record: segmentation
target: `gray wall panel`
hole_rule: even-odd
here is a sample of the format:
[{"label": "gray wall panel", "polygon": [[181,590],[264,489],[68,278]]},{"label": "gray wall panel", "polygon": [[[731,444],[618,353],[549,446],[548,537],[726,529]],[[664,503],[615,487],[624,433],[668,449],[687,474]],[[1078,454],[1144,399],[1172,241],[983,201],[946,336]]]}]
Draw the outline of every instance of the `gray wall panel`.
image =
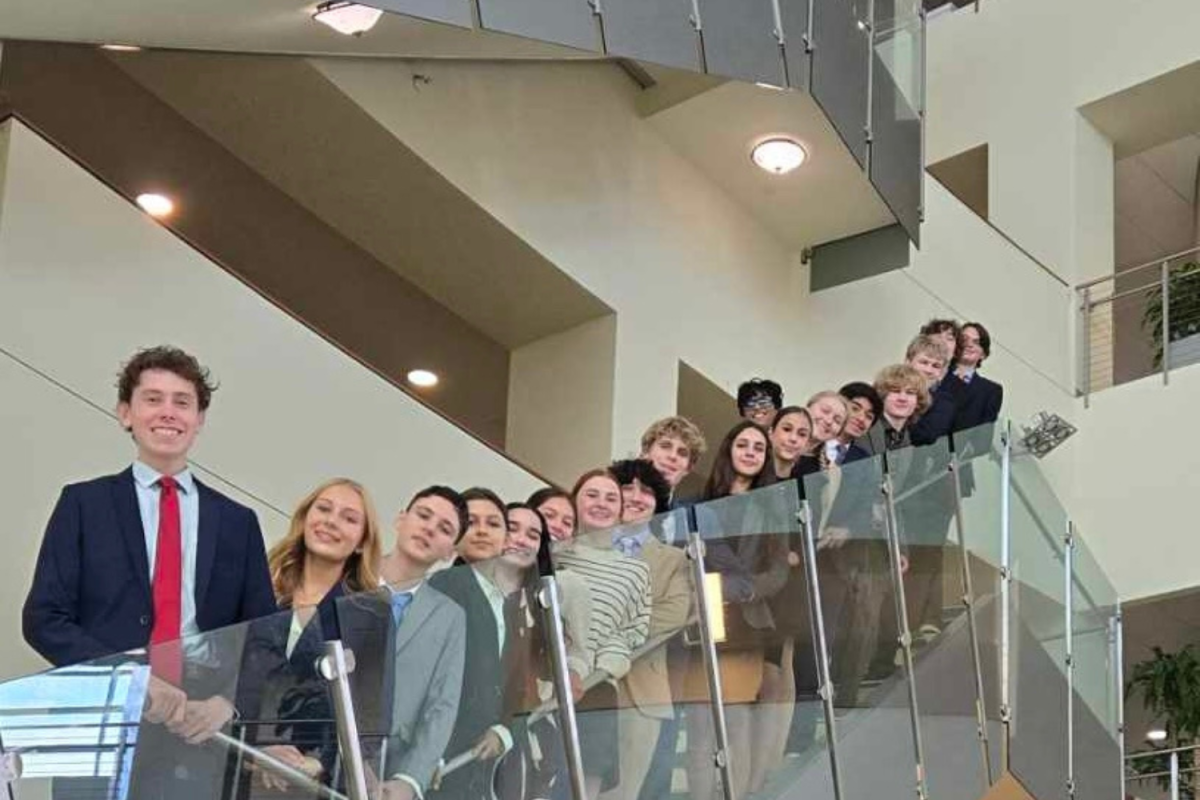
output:
[{"label": "gray wall panel", "polygon": [[872,104],[872,135],[870,180],[915,243],[919,244],[922,167],[921,160],[921,122],[915,111],[911,109],[880,59],[874,55],[875,61]]},{"label": "gray wall panel", "polygon": [[598,24],[586,0],[479,0],[482,28],[556,43],[585,50],[596,50],[599,45]]},{"label": "gray wall panel", "polygon": [[470,6],[468,0],[408,0],[372,0],[370,5],[383,10],[423,19],[464,27],[471,27],[473,24]]},{"label": "gray wall panel", "polygon": [[812,0],[779,0],[785,40],[785,60],[788,72],[788,82],[790,87],[810,92],[810,58],[805,43]]},{"label": "gray wall panel", "polygon": [[902,226],[896,224],[817,246],[813,250],[810,268],[810,291],[818,291],[905,267],[910,264],[909,238]]},{"label": "gray wall panel", "polygon": [[775,30],[775,17],[771,0],[700,0],[699,4],[708,73],[779,86],[784,86],[783,60]]},{"label": "gray wall panel", "polygon": [[868,103],[868,72],[871,55],[871,43],[868,31],[859,27],[859,20],[866,20],[866,5],[848,0],[813,0],[813,27],[812,94],[821,106],[859,163],[865,165],[867,148],[865,133]]},{"label": "gray wall panel", "polygon": [[664,65],[700,71],[698,35],[690,19],[692,8],[691,0],[603,0],[603,19],[606,45],[609,54],[628,57]]}]

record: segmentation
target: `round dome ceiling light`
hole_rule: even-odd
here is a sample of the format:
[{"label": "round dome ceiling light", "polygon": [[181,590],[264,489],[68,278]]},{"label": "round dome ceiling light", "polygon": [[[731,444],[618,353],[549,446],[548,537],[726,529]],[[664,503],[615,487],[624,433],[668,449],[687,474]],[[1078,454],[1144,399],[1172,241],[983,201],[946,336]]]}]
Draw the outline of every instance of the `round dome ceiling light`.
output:
[{"label": "round dome ceiling light", "polygon": [[313,16],[314,19],[345,35],[360,36],[373,28],[383,14],[382,10],[346,0],[331,0],[319,4]]},{"label": "round dome ceiling light", "polygon": [[807,152],[799,142],[787,137],[772,137],[759,142],[752,148],[751,157],[755,164],[765,171],[774,175],[784,175],[795,170],[803,164],[807,158]]},{"label": "round dome ceiling light", "polygon": [[170,216],[173,212],[175,207],[173,201],[168,197],[162,194],[156,193],[144,193],[137,195],[136,200],[137,204],[149,215],[156,218],[164,218]]},{"label": "round dome ceiling light", "polygon": [[437,374],[431,371],[422,369],[415,369],[407,372],[407,379],[410,384],[422,388],[429,388],[437,385],[439,381]]}]

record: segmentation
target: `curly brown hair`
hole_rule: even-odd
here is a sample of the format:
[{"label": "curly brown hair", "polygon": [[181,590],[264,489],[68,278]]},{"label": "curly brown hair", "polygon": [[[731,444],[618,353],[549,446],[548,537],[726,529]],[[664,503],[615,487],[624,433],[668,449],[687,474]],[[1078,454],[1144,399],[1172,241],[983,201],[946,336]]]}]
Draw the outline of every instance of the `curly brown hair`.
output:
[{"label": "curly brown hair", "polygon": [[290,607],[293,595],[302,580],[306,553],[304,534],[305,519],[310,509],[323,492],[338,485],[347,487],[358,493],[364,508],[364,531],[362,540],[343,568],[343,583],[350,592],[374,591],[379,585],[378,567],[381,557],[380,528],[375,508],[365,488],[357,482],[347,478],[334,478],[319,485],[300,502],[292,515],[287,535],[273,547],[267,557],[274,591],[280,607]]},{"label": "curly brown hair", "polygon": [[192,383],[196,392],[199,410],[206,411],[210,404],[212,393],[219,387],[211,381],[209,370],[201,365],[196,358],[185,351],[176,347],[167,345],[160,345],[138,351],[121,368],[117,380],[118,399],[120,403],[129,404],[143,372],[150,370],[161,370],[173,373],[183,379]]}]

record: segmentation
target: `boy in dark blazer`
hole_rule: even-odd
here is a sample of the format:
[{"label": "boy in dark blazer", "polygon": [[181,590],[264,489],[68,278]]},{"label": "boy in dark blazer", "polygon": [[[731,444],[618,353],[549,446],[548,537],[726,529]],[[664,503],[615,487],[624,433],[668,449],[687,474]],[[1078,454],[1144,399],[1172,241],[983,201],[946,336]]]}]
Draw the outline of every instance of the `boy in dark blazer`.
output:
[{"label": "boy in dark blazer", "polygon": [[[211,639],[202,657],[194,637],[276,611],[261,531],[254,512],[197,481],[188,467],[188,454],[205,421],[213,389],[206,370],[192,356],[176,348],[161,346],[140,351],[124,366],[119,376],[117,416],[136,444],[136,462],[122,472],[65,487],[48,523],[23,613],[23,633],[29,644],[55,666],[64,666],[149,646],[152,672],[143,716],[151,723],[163,723],[172,734],[194,744],[204,741],[233,718],[229,668],[239,654],[218,652],[223,648]],[[179,740],[144,730],[139,743],[139,761],[142,752]],[[147,796],[163,794],[144,783],[138,784]]]}]

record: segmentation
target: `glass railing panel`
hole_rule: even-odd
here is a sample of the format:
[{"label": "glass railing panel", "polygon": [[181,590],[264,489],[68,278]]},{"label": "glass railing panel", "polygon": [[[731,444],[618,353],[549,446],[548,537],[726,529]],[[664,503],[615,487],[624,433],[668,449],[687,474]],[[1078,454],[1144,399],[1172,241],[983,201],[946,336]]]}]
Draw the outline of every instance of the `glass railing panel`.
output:
[{"label": "glass railing panel", "polygon": [[[962,502],[962,543],[970,573],[973,612],[979,648],[985,715],[993,776],[997,774],[1001,762],[1004,731],[1001,720],[1000,685],[1001,680],[1002,532],[1003,459],[1002,424],[989,424],[954,434],[955,452],[958,459]],[[961,569],[961,554],[957,569]]]},{"label": "glass railing panel", "polygon": [[1115,589],[1105,575],[1082,536],[1076,530],[1072,554],[1072,640],[1074,703],[1074,772],[1078,797],[1098,796],[1120,779],[1119,705],[1122,701],[1120,667],[1116,662],[1114,642],[1118,597]]},{"label": "glass railing panel", "polygon": [[[23,769],[12,785],[14,797],[93,797],[124,798],[182,795],[197,798],[223,798],[234,788],[252,786],[259,779],[262,747],[292,740],[279,731],[302,722],[318,725],[328,721],[284,717],[282,701],[298,692],[317,696],[326,690],[306,653],[319,653],[324,636],[318,615],[303,612],[294,626],[291,611],[247,623],[14,680],[0,686],[0,737],[6,753],[17,753]],[[295,665],[288,662],[288,636],[294,627]],[[306,763],[319,783],[321,760],[317,758]]]},{"label": "glass railing panel", "polygon": [[869,93],[869,70],[872,56],[869,3],[864,0],[812,0],[812,30],[813,42],[811,74],[811,93],[820,105],[859,164],[865,167],[867,163],[867,140],[864,134],[868,123]]},{"label": "glass railing panel", "polygon": [[914,676],[928,788],[931,796],[960,797],[981,795],[989,785],[978,730],[974,631],[962,600],[964,593],[960,554],[955,527],[956,496],[949,439],[944,438],[930,445],[888,453],[894,482],[901,543],[908,561],[904,580],[908,627],[912,637]]},{"label": "glass railing panel", "polygon": [[922,16],[922,3],[918,0],[874,0],[873,44],[875,52],[879,59],[877,66],[882,66],[899,92],[900,97],[910,109],[919,110],[924,107],[923,87],[924,59],[924,28]]},{"label": "glass railing panel", "polygon": [[836,716],[835,749],[845,798],[864,798],[913,790],[916,779],[909,686],[897,657],[899,630],[893,572],[889,551],[883,487],[883,457],[875,456],[828,468],[805,477],[804,485],[816,536],[818,581],[833,681]]},{"label": "glass railing panel", "polygon": [[583,691],[576,704],[583,765],[589,792],[619,792],[621,796],[655,798],[670,796],[677,772],[692,775],[689,762],[711,786],[716,782],[711,757],[694,756],[688,724],[711,719],[711,708],[696,625],[690,567],[684,548],[688,533],[687,511],[679,510],[609,529],[579,533],[573,541],[557,544],[552,554],[567,624],[569,664],[577,664]]},{"label": "glass railing panel", "polygon": [[1067,780],[1067,702],[1064,539],[1067,533],[1067,516],[1041,474],[1035,459],[1027,454],[1013,454],[1011,472],[1011,544],[1012,582],[1010,604],[1010,700],[1012,708],[1010,763],[1012,769],[1034,796],[1059,796]]},{"label": "glass railing panel", "polygon": [[[786,481],[750,492],[709,501],[694,507],[696,529],[704,541],[709,597],[717,597],[710,620],[716,640],[736,797],[755,792],[823,798],[833,796],[823,703],[818,694],[818,672],[799,515],[800,499],[796,482]],[[693,797],[709,797],[703,785],[692,790]]]},{"label": "glass railing panel", "polygon": [[[566,750],[554,684],[547,621],[538,599],[540,582],[535,550],[509,547],[500,557],[466,563],[461,560],[419,582],[398,582],[373,592],[348,596],[338,602],[338,622],[343,645],[354,654],[355,668],[349,679],[368,786],[390,781],[454,796],[510,796],[525,792],[569,791]],[[573,637],[569,663],[581,686],[587,679],[586,639],[587,591],[575,585],[569,598],[559,590],[566,628]]]}]

